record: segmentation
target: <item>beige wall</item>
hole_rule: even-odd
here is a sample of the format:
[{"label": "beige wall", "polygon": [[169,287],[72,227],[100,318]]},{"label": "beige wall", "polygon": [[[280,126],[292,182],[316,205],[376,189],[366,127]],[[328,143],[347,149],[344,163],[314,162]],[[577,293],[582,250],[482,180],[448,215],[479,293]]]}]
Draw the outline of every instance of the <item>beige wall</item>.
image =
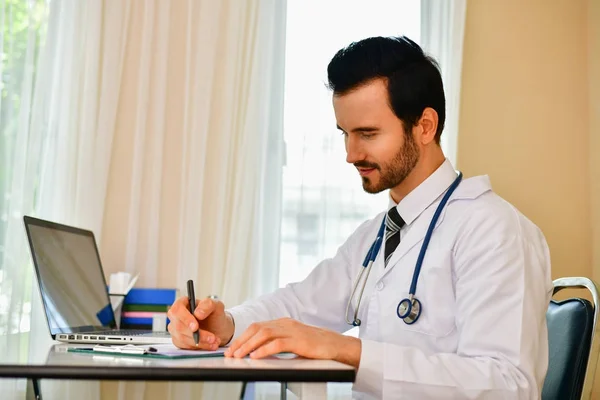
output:
[{"label": "beige wall", "polygon": [[[600,0],[588,0],[588,58],[589,96],[589,121],[590,135],[589,139],[590,175],[591,203],[592,243],[592,259],[593,277],[596,282],[600,282]],[[600,398],[600,369],[596,369],[596,374],[593,398]]]},{"label": "beige wall", "polygon": [[582,275],[592,277],[591,203],[590,184],[590,128],[588,88],[587,2],[574,0],[537,1],[506,0],[502,1],[468,1],[465,32],[460,121],[457,165],[466,175],[489,174],[494,188],[498,193],[516,206],[543,230],[551,249],[553,277]]},{"label": "beige wall", "polygon": [[588,0],[588,41],[589,67],[588,71],[590,82],[589,92],[590,114],[590,149],[589,147],[590,162],[591,206],[592,225],[593,275],[595,280],[600,282],[600,0]]}]

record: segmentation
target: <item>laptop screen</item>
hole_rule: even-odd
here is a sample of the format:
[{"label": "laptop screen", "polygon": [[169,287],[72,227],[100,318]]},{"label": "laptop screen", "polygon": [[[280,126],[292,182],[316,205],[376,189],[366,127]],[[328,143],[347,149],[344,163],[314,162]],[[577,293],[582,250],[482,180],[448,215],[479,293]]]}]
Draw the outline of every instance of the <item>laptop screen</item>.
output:
[{"label": "laptop screen", "polygon": [[115,321],[94,236],[92,232],[29,217],[25,217],[25,223],[46,315],[52,336],[58,333],[75,333],[116,327]]}]

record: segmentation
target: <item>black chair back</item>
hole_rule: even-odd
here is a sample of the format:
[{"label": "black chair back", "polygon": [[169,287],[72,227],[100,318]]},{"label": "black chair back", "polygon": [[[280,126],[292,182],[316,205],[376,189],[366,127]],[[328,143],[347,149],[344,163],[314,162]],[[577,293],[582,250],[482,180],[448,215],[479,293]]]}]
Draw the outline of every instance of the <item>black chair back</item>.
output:
[{"label": "black chair back", "polygon": [[566,288],[587,288],[592,294],[594,304],[583,298],[573,298],[562,301],[552,300],[547,311],[547,317],[549,341],[549,365],[542,392],[542,400],[577,400],[590,398],[598,356],[598,344],[595,338],[595,333],[597,317],[597,307],[598,291],[594,282],[586,278],[562,278],[554,281],[554,293]]}]

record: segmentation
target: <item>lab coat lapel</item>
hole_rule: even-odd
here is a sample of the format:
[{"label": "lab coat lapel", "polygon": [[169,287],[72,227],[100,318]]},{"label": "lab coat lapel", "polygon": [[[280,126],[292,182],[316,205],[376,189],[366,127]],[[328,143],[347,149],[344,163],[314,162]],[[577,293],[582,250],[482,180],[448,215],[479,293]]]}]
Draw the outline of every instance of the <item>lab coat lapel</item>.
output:
[{"label": "lab coat lapel", "polygon": [[[401,238],[400,242],[387,265],[379,277],[380,280],[401,261],[411,249],[418,245],[421,245],[434,214],[441,200],[439,199],[422,212],[413,223],[405,236]],[[470,178],[463,181],[456,190],[442,211],[436,224],[436,228],[441,224],[444,219],[447,210],[451,203],[457,200],[464,199],[474,199],[491,190],[491,185],[487,176]],[[412,275],[414,265],[412,265],[410,271]],[[381,252],[383,254],[383,246]],[[433,233],[435,235],[435,228]]]}]

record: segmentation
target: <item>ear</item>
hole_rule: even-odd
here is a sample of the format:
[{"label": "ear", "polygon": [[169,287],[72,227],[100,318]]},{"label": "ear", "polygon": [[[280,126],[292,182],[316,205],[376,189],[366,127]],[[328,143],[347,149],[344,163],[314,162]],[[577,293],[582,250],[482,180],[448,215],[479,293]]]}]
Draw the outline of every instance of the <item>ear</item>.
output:
[{"label": "ear", "polygon": [[435,137],[438,125],[438,115],[436,111],[432,108],[426,107],[423,112],[421,117],[417,123],[420,133],[418,139],[423,145],[427,145],[432,142],[435,142]]}]

